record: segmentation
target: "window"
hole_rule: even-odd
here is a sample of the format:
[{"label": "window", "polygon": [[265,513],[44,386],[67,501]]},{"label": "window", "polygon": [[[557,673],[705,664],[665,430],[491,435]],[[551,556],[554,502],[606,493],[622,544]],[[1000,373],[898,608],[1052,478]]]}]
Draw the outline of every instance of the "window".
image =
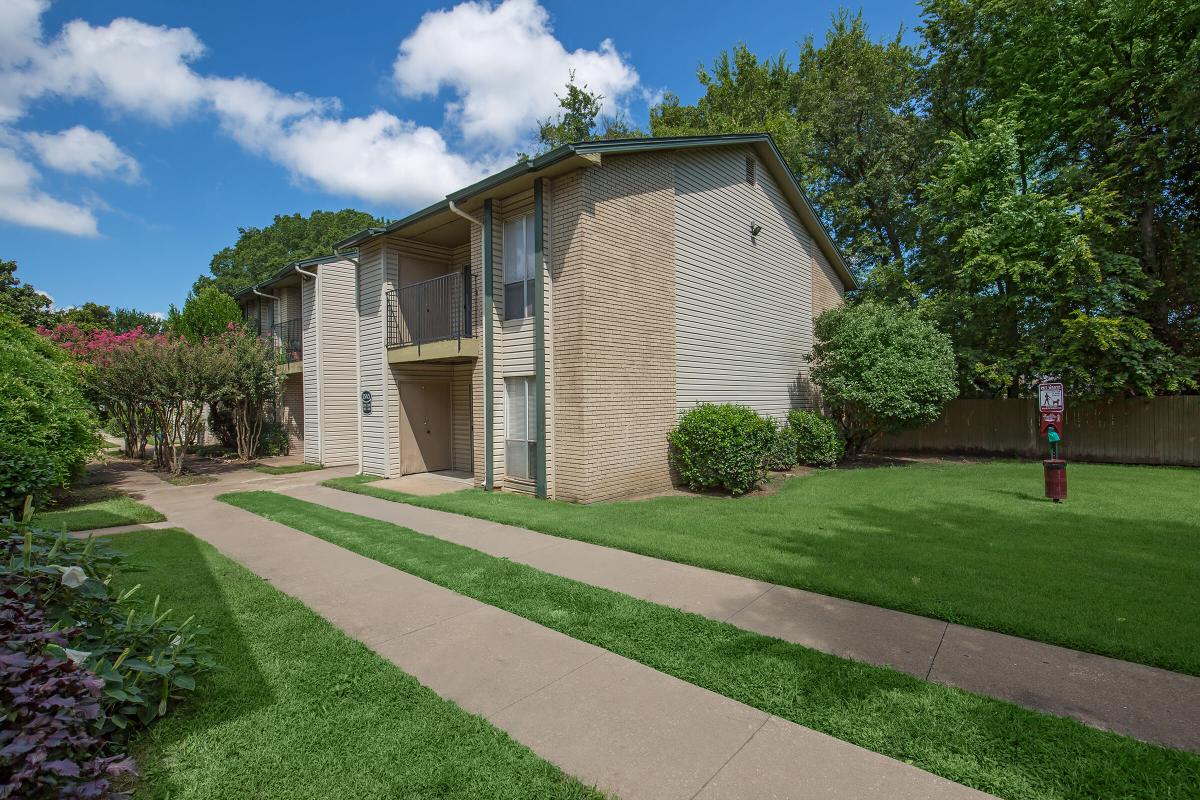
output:
[{"label": "window", "polygon": [[534,218],[531,214],[504,221],[503,234],[504,320],[520,319],[534,316],[534,307],[535,268],[534,263]]},{"label": "window", "polygon": [[508,477],[532,480],[537,472],[536,384],[534,377],[505,378],[506,395],[505,416],[505,469]]}]

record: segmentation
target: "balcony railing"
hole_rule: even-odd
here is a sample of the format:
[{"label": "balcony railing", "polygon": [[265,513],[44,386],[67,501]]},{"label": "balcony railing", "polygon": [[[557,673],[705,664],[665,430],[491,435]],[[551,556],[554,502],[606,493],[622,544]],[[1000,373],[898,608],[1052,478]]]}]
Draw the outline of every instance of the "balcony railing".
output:
[{"label": "balcony railing", "polygon": [[283,365],[302,360],[302,326],[300,318],[295,318],[275,325],[271,328],[270,341],[275,349],[277,362]]},{"label": "balcony railing", "polygon": [[461,339],[473,337],[473,295],[469,271],[446,274],[430,280],[387,291],[387,346],[391,348],[425,344],[439,341],[458,340],[461,347]]}]

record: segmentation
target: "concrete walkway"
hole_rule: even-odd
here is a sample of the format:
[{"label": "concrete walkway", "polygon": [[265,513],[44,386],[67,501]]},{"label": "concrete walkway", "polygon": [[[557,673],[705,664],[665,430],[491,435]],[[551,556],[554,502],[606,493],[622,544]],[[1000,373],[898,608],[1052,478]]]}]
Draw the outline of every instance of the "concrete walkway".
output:
[{"label": "concrete walkway", "polygon": [[868,663],[888,666],[922,678],[1005,700],[1046,713],[1074,718],[1086,724],[1177,748],[1200,753],[1200,678],[863,604],[468,517],[309,484],[283,493],[333,508],[383,520],[552,573],[702,615],[797,644]]},{"label": "concrete walkway", "polygon": [[265,480],[228,481],[218,490],[212,485],[162,488],[130,475],[128,485],[140,489],[143,500],[166,515],[170,525],[185,528],[299,600],[443,696],[484,717],[535,752],[585,782],[629,800],[744,798],[794,798],[834,800],[880,797],[917,800],[972,800],[989,796],[880,755],[770,715],[361,556],[314,537],[213,500],[215,493],[238,488],[307,493],[312,483],[332,476],[330,470]]}]

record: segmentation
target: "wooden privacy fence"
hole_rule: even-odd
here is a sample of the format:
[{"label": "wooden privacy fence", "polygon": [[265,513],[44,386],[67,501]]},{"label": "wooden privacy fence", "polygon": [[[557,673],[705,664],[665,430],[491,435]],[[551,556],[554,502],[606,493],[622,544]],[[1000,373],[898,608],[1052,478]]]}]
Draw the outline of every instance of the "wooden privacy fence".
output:
[{"label": "wooden privacy fence", "polygon": [[[1067,459],[1103,462],[1200,466],[1200,396],[1166,396],[1095,403],[1072,402],[1068,397],[1064,440],[1059,452]],[[980,454],[1047,458],[1047,443],[1038,434],[1037,399],[960,399],[949,403],[938,420],[924,428],[884,437],[874,448],[879,451]]]}]

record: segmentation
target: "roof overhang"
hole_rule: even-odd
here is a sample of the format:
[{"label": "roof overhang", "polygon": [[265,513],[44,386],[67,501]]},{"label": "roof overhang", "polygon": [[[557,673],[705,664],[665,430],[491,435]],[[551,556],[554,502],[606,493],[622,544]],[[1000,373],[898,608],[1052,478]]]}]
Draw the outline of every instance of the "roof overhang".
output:
[{"label": "roof overhang", "polygon": [[844,258],[768,133],[586,141],[563,145],[537,157],[521,162],[450,194],[444,199],[382,228],[370,228],[334,244],[335,253],[364,244],[379,237],[393,234],[438,243],[436,231],[447,226],[461,227],[470,224],[450,209],[450,201],[467,213],[477,212],[487,198],[509,196],[530,188],[536,178],[551,177],[598,164],[605,154],[621,154],[746,145],[753,147],[848,290],[859,288]]},{"label": "roof overhang", "polygon": [[297,267],[308,270],[318,269],[322,265],[346,260],[353,257],[353,249],[346,252],[317,257],[291,262],[278,270],[274,274],[260,282],[244,288],[234,293],[232,298],[239,300],[254,296],[255,291],[265,291],[270,288],[287,286],[299,283],[301,275],[296,271]]}]

